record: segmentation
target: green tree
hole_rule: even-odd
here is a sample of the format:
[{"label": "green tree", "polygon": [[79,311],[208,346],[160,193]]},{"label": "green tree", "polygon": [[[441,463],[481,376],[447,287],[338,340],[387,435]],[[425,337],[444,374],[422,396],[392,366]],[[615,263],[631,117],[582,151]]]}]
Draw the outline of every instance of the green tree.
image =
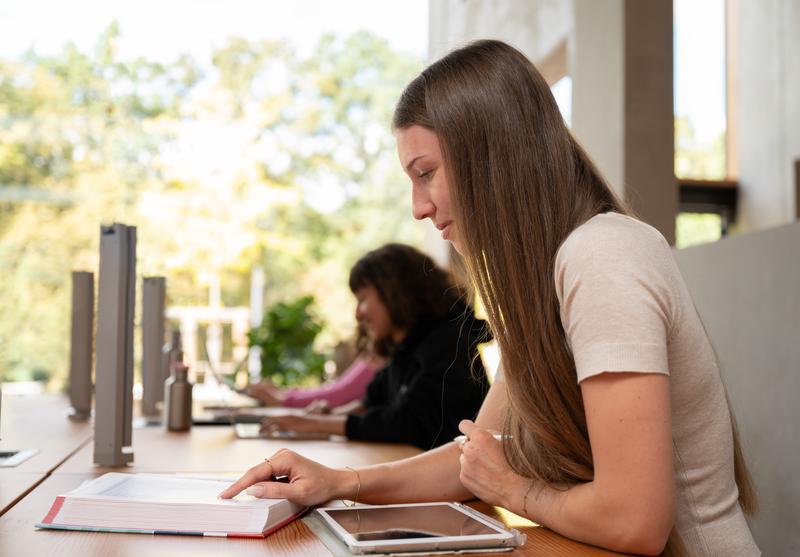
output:
[{"label": "green tree", "polygon": [[724,130],[712,140],[704,142],[696,137],[695,131],[687,117],[683,116],[675,118],[675,175],[681,178],[687,178],[711,180],[720,180],[726,178],[726,150],[725,141],[726,136]]},{"label": "green tree", "polygon": [[[17,60],[0,60],[0,310],[0,373],[21,377],[41,369],[63,378],[68,360],[69,272],[73,269],[96,269],[99,225],[117,220],[139,226],[139,274],[166,274],[171,304],[204,304],[210,277],[223,277],[223,301],[228,305],[247,303],[249,270],[256,264],[267,269],[269,302],[313,293],[328,327],[319,338],[323,344],[345,336],[352,326],[352,305],[345,285],[349,266],[363,251],[389,239],[415,242],[406,183],[397,167],[389,125],[391,109],[403,85],[420,69],[421,61],[393,52],[384,40],[362,32],[346,39],[324,36],[311,56],[301,57],[286,42],[233,39],[213,55],[213,65],[205,68],[184,54],[167,64],[121,58],[116,48],[120,28],[113,23],[100,36],[93,52],[86,53],[69,44],[58,56],[39,56],[33,50]],[[185,155],[204,148],[200,139],[211,135],[212,149],[203,157]]]}]

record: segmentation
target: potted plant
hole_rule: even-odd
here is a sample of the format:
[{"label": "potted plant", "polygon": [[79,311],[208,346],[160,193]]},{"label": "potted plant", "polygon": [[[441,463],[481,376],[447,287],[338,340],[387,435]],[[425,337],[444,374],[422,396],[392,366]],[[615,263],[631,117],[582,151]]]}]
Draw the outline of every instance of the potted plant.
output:
[{"label": "potted plant", "polygon": [[314,350],[314,341],[323,328],[321,321],[310,311],[314,301],[314,296],[303,296],[293,301],[276,303],[267,310],[259,327],[250,330],[248,334],[249,347],[260,347],[261,371],[262,378],[268,379],[278,386],[294,385],[323,380],[326,357]]}]

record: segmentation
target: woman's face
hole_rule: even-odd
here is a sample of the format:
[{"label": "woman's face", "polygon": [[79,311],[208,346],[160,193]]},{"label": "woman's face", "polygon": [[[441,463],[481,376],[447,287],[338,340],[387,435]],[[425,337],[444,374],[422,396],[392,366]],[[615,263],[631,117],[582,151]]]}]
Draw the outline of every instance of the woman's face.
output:
[{"label": "woman's face", "polygon": [[362,324],[369,336],[373,339],[379,341],[394,338],[395,328],[393,324],[388,310],[374,286],[368,284],[356,290],[355,295],[357,302],[355,316],[358,322]]},{"label": "woman's face", "polygon": [[452,217],[448,180],[438,137],[434,131],[419,125],[413,125],[406,128],[395,130],[399,159],[405,171],[412,181],[412,203],[414,219],[422,220],[428,217],[436,228],[441,231],[442,238],[450,241],[457,251],[461,252],[457,224]]}]

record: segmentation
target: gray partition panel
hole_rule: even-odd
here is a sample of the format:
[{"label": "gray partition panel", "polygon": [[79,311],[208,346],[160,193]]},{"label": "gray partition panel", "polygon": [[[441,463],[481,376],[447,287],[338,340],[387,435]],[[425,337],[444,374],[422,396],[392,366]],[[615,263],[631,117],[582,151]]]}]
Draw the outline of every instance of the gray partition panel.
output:
[{"label": "gray partition panel", "polygon": [[133,461],[131,441],[133,349],[133,326],[135,295],[135,273],[136,239],[135,227],[116,224],[101,227],[97,330],[96,341],[96,408],[94,446],[94,460],[96,464],[106,466],[122,466]]},{"label": "gray partition panel", "polygon": [[800,469],[800,347],[800,222],[765,231],[727,238],[712,244],[676,251],[676,258],[717,352],[723,376],[737,419],[745,453],[760,496],[761,510],[751,521],[754,536],[765,556],[800,556],[800,477],[797,473]]},{"label": "gray partition panel", "polygon": [[141,411],[143,416],[150,417],[156,417],[160,415],[159,403],[163,401],[164,386],[162,352],[165,341],[165,305],[166,279],[162,277],[145,277],[142,282],[142,380],[143,390]]},{"label": "gray partition panel", "polygon": [[72,293],[70,355],[69,380],[69,394],[72,410],[69,416],[75,420],[84,420],[89,418],[91,414],[92,394],[93,344],[94,330],[94,273],[82,271],[73,271],[72,276]]}]

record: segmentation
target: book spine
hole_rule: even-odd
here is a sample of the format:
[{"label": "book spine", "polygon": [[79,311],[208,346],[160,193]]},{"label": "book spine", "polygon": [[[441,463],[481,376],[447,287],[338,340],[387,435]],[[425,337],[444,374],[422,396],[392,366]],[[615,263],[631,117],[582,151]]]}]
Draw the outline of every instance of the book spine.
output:
[{"label": "book spine", "polygon": [[261,534],[265,537],[286,525],[300,517],[308,511],[310,507],[306,507],[301,509],[300,511],[293,515],[289,517],[283,521],[276,524],[272,527],[266,530]]},{"label": "book spine", "polygon": [[[222,532],[177,531],[164,530],[131,529],[107,527],[95,527],[79,525],[66,525],[43,521],[35,525],[37,528],[61,530],[108,533],[122,533],[152,535],[171,535],[201,537],[231,537],[228,533]],[[234,537],[253,537],[261,539],[265,536],[259,534],[242,534]]]},{"label": "book spine", "polygon": [[63,505],[64,501],[64,497],[58,496],[47,514],[42,521],[43,524],[52,524],[55,518]]},{"label": "book spine", "polygon": [[160,530],[154,530],[152,533],[155,535],[169,535],[192,536],[201,536],[199,537],[208,536],[213,536],[213,533],[209,533],[190,531],[182,531]]}]

